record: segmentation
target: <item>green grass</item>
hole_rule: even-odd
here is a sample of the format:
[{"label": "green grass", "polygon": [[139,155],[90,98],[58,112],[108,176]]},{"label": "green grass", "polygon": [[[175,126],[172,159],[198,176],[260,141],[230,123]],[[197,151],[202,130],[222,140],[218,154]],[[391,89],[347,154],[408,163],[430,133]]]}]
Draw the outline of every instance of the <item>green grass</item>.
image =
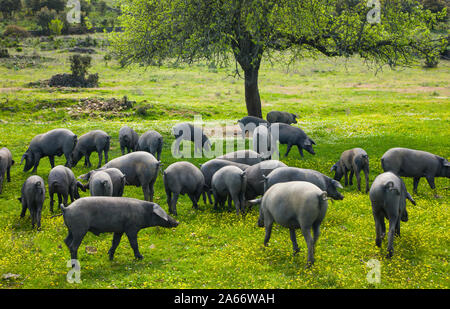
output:
[{"label": "green grass", "polygon": [[[19,162],[33,136],[58,127],[69,128],[79,136],[93,129],[103,129],[113,137],[110,158],[119,157],[118,130],[127,123],[141,133],[151,128],[160,131],[166,139],[161,161],[167,166],[176,161],[170,154],[170,127],[178,121],[193,121],[194,114],[201,114],[208,128],[235,121],[245,115],[243,80],[232,77],[233,66],[211,70],[207,64],[179,67],[120,68],[114,61],[105,66],[103,59],[104,50],[98,49],[90,73],[99,72],[100,86],[93,89],[72,89],[30,88],[28,83],[46,79],[57,73],[69,72],[68,53],[59,51],[38,51],[47,61],[20,69],[0,64],[0,147],[7,146],[12,152],[16,164],[12,169],[12,183],[6,183],[0,198],[0,275],[11,273],[20,275],[18,279],[0,280],[2,288],[314,288],[449,288],[449,179],[437,178],[437,191],[443,198],[435,199],[425,179],[420,182],[415,207],[408,202],[409,221],[402,224],[402,236],[395,239],[393,259],[386,259],[386,239],[381,249],[375,247],[375,229],[368,195],[358,192],[355,186],[343,188],[344,200],[330,202],[316,249],[316,264],[306,270],[306,245],[300,232],[296,233],[301,252],[293,258],[288,230],[275,224],[269,246],[263,247],[264,230],[256,226],[258,211],[254,208],[244,219],[224,210],[216,211],[201,202],[199,210],[194,210],[187,196],[180,198],[177,207],[180,224],[176,229],[150,228],[141,231],[138,238],[143,261],[135,260],[127,239],[123,239],[112,262],[108,260],[107,252],[113,235],[105,234],[98,237],[88,233],[79,249],[82,284],[66,283],[70,255],[63,241],[67,232],[61,217],[51,218],[48,196],[44,207],[41,231],[32,230],[30,218],[19,219],[21,206],[18,200],[22,183],[32,174],[23,172]],[[342,151],[354,147],[362,147],[368,152],[371,164],[370,183],[382,171],[378,160],[388,148],[399,146],[425,150],[450,158],[450,62],[442,61],[437,69],[427,70],[419,66],[395,71],[385,70],[375,75],[357,58],[332,60],[320,58],[307,59],[286,69],[284,65],[264,63],[261,70],[260,87],[264,115],[271,110],[286,110],[300,115],[299,125],[317,142],[315,157],[307,153],[302,160],[295,148],[284,161],[287,165],[315,169],[327,175]],[[71,113],[80,99],[89,97],[120,98],[125,95],[139,106],[150,105],[147,116],[138,115],[134,108],[115,116],[108,113]],[[381,284],[371,284],[365,279],[369,269],[365,263],[371,259],[381,260]],[[159,174],[155,187],[155,202],[168,210],[162,180]],[[43,158],[37,172],[46,182],[50,168],[49,159]],[[126,186],[125,196],[143,199],[142,189]],[[14,54],[32,55],[34,48],[25,44],[22,54],[9,50]],[[78,176],[88,171],[81,163],[73,171]],[[205,162],[209,158],[187,159],[195,164]],[[96,247],[97,253],[86,253],[85,246]],[[407,187],[412,192],[412,179],[405,179]],[[57,164],[64,164],[63,157],[55,159]],[[98,158],[93,154],[91,160],[95,166]]]}]

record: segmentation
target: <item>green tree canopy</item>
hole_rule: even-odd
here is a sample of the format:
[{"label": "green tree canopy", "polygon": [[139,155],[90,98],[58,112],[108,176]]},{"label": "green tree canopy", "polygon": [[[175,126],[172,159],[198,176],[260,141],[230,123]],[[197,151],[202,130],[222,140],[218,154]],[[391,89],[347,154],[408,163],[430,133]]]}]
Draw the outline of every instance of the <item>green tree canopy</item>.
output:
[{"label": "green tree canopy", "polygon": [[261,117],[261,104],[258,87],[258,74],[262,57],[271,55],[276,51],[290,51],[290,55],[295,58],[307,51],[318,52],[330,57],[358,55],[371,62],[391,66],[411,64],[417,56],[425,56],[442,48],[442,39],[433,38],[430,29],[439,17],[428,10],[424,10],[418,1],[410,0],[370,0],[376,6],[368,6],[368,1],[343,0],[145,0],[120,0],[122,13],[120,20],[125,31],[111,36],[115,54],[126,64],[136,63],[147,64],[156,62],[171,61],[191,63],[205,60],[218,63],[234,60],[243,69],[245,80],[245,98],[248,114]]}]

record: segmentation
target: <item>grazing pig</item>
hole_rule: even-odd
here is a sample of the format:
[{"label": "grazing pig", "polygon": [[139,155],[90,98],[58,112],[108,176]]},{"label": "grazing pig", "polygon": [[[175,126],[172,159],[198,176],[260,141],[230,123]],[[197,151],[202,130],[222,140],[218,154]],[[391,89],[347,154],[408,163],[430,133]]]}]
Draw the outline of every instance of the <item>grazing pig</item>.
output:
[{"label": "grazing pig", "polygon": [[79,199],[80,197],[78,190],[79,187],[83,192],[85,189],[81,183],[82,182],[77,181],[74,174],[71,169],[61,165],[58,165],[51,170],[48,177],[48,185],[50,200],[50,210],[53,214],[54,196],[56,192],[58,199],[58,205],[64,204],[66,207],[68,202],[69,195],[72,203],[75,199]]},{"label": "grazing pig", "polygon": [[244,215],[245,207],[245,195],[247,178],[246,176],[246,172],[235,166],[225,166],[218,170],[213,176],[211,182],[211,187],[215,200],[214,205],[214,209],[217,210],[217,206],[220,202],[221,207],[223,207],[226,199],[228,198],[228,202],[229,210],[231,210],[231,201],[234,201],[237,216],[240,212]]},{"label": "grazing pig", "polygon": [[0,194],[2,193],[3,187],[3,183],[6,173],[7,179],[9,183],[11,181],[10,174],[10,170],[11,166],[15,163],[12,159],[12,155],[8,148],[4,147],[0,149]]},{"label": "grazing pig", "polygon": [[[219,159],[212,159],[200,165],[200,169],[202,173],[204,176],[205,181],[206,191],[208,195],[209,203],[212,204],[211,193],[211,181],[214,174],[221,168],[225,166],[229,166],[231,165],[239,167],[240,169],[244,171],[245,169],[249,167],[249,165],[239,163],[227,160]],[[205,199],[204,202],[206,203]]]},{"label": "grazing pig", "polygon": [[171,217],[158,205],[154,203],[131,198],[119,197],[86,197],[77,200],[66,208],[61,206],[64,222],[68,229],[68,235],[64,241],[70,251],[72,261],[77,258],[77,251],[85,235],[89,231],[98,236],[101,233],[114,233],[112,246],[108,252],[110,261],[112,260],[116,249],[121,239],[123,233],[125,233],[134,252],[135,258],[139,259],[143,258],[138,249],[137,235],[140,230],[147,227],[160,226],[169,228],[176,227],[179,223]]},{"label": "grazing pig", "polygon": [[317,186],[322,190],[327,192],[328,196],[336,200],[341,200],[345,197],[336,189],[343,188],[341,184],[337,181],[317,171],[309,169],[304,169],[293,167],[280,167],[271,172],[265,179],[265,192],[273,185],[277,183],[293,181],[305,181],[313,183]]},{"label": "grazing pig", "polygon": [[153,186],[157,178],[158,172],[161,162],[156,160],[152,154],[142,151],[136,151],[114,159],[103,166],[100,170],[111,168],[118,168],[125,176],[126,185],[134,185],[138,187],[141,186],[144,194],[144,199],[147,201],[153,201],[154,190]]},{"label": "grazing pig", "polygon": [[[426,178],[431,189],[435,190],[435,186],[434,177],[445,177],[450,178],[450,163],[444,158],[425,151],[416,150],[405,148],[393,148],[385,152],[381,159],[381,163],[382,167],[385,172],[390,171],[402,177],[413,177],[413,192],[417,195],[417,189],[421,176]],[[438,196],[435,191],[435,196],[438,197]]]},{"label": "grazing pig", "polygon": [[113,184],[109,175],[109,174],[102,171],[97,171],[97,172],[93,174],[89,181],[89,187],[90,195],[93,196],[112,196],[113,192]]},{"label": "grazing pig", "polygon": [[[308,250],[307,267],[311,266],[314,262],[314,258],[315,246],[320,234],[320,226],[325,216],[328,207],[327,194],[314,184],[302,181],[291,181],[293,182],[280,183],[273,186],[267,191],[261,199],[251,201],[251,203],[260,203],[260,214],[258,220],[258,227],[265,227],[265,234],[264,245],[267,246],[270,238],[273,224],[275,222],[290,230],[290,236],[293,246],[294,256],[299,250],[296,238],[295,229],[300,228],[306,242]],[[311,229],[315,235],[311,236]]]},{"label": "grazing pig", "polygon": [[22,204],[22,210],[20,216],[22,218],[24,217],[27,209],[30,211],[30,215],[32,222],[32,229],[36,223],[38,231],[41,226],[41,214],[45,198],[45,187],[44,180],[40,176],[34,175],[28,178],[24,183],[21,190],[21,196],[19,200]]},{"label": "grazing pig", "polygon": [[25,160],[25,165],[23,171],[25,172],[29,170],[34,166],[32,173],[36,173],[41,158],[48,156],[52,168],[55,167],[54,160],[54,156],[60,156],[64,154],[66,161],[65,166],[70,167],[71,158],[71,154],[77,142],[77,135],[67,129],[54,129],[44,134],[40,134],[34,137],[31,141],[29,147],[22,157],[21,163]]},{"label": "grazing pig", "polygon": [[83,156],[85,157],[84,167],[91,167],[90,156],[92,152],[96,151],[98,154],[98,163],[97,167],[98,169],[101,165],[103,157],[101,153],[104,153],[105,159],[105,163],[109,162],[108,161],[108,154],[110,147],[110,136],[105,132],[101,130],[95,130],[87,133],[83,135],[79,138],[77,143],[72,153],[71,158],[71,164],[74,168]]},{"label": "grazing pig", "polygon": [[270,133],[273,139],[278,141],[282,144],[287,144],[287,150],[284,156],[287,157],[293,145],[296,145],[300,154],[302,158],[304,157],[302,149],[304,149],[313,155],[315,154],[312,145],[317,144],[309,137],[306,134],[302,129],[282,123],[273,123],[270,128]]},{"label": "grazing pig", "polygon": [[287,167],[287,165],[280,161],[276,160],[267,160],[251,166],[244,170],[246,171],[247,177],[246,199],[249,200],[264,194],[264,177],[277,168],[282,167]]},{"label": "grazing pig", "polygon": [[385,236],[386,230],[384,219],[386,217],[389,221],[388,246],[388,258],[392,257],[393,253],[393,246],[394,234],[400,236],[400,220],[404,222],[408,222],[408,214],[406,210],[406,199],[410,200],[412,204],[417,205],[408,192],[407,192],[405,184],[400,177],[391,172],[386,172],[376,177],[370,189],[369,196],[371,201],[376,230],[376,246],[381,247],[382,240]]},{"label": "grazing pig", "polygon": [[112,182],[113,188],[112,196],[119,197],[123,196],[124,187],[126,182],[125,179],[126,177],[119,169],[115,168],[105,168],[107,169],[94,170],[89,172],[89,173],[79,176],[79,178],[88,182],[84,187],[85,188],[89,188],[89,182],[90,178],[98,171],[101,171],[106,173],[109,175]]},{"label": "grazing pig", "polygon": [[334,180],[340,181],[344,175],[345,177],[345,186],[349,185],[348,184],[348,171],[350,171],[350,175],[349,184],[353,186],[353,175],[356,175],[358,190],[361,191],[361,181],[360,172],[364,170],[366,186],[365,192],[368,193],[369,191],[369,163],[368,154],[363,149],[359,148],[352,148],[354,149],[347,150],[342,153],[340,159],[330,170],[335,172]]},{"label": "grazing pig", "polygon": [[267,114],[266,118],[269,123],[282,123],[290,125],[291,123],[296,124],[297,122],[296,118],[298,118],[299,117],[295,114],[287,112],[279,111],[272,111]]},{"label": "grazing pig", "polygon": [[128,153],[136,151],[139,137],[137,133],[131,128],[127,126],[123,126],[119,131],[119,139],[120,147],[122,155],[126,154],[125,153],[125,149],[127,149]]},{"label": "grazing pig", "polygon": [[259,163],[267,158],[252,150],[239,150],[237,151],[231,152],[221,156],[220,156],[215,159],[220,159],[248,165],[253,165]]},{"label": "grazing pig", "polygon": [[169,208],[169,212],[172,214],[177,215],[177,211],[176,206],[179,195],[187,194],[191,200],[195,209],[198,209],[198,201],[202,193],[204,194],[205,186],[204,176],[200,170],[190,162],[184,161],[179,162],[175,162],[165,169],[163,173],[163,180],[167,197],[167,201]]},{"label": "grazing pig", "polygon": [[[276,142],[270,133],[270,128],[268,129],[265,125],[260,125],[254,130],[252,144],[253,142],[253,150],[259,154],[264,158],[271,158],[272,154],[276,149]],[[271,146],[274,145],[274,147]]]},{"label": "grazing pig", "polygon": [[255,128],[259,126],[260,125],[264,125],[269,126],[270,124],[265,120],[264,119],[252,116],[246,116],[239,120],[238,121],[238,125],[240,126],[241,130],[242,138],[245,139],[245,136],[247,132],[253,133]]},{"label": "grazing pig", "polygon": [[161,134],[156,131],[152,130],[149,130],[140,136],[138,142],[137,150],[141,151],[145,151],[150,153],[157,158],[158,162],[160,160],[163,144],[163,138]]},{"label": "grazing pig", "polygon": [[204,133],[202,128],[194,126],[189,123],[182,123],[175,125],[172,129],[173,134],[176,140],[174,146],[174,150],[173,148],[175,154],[180,154],[180,149],[179,149],[181,141],[184,140],[194,142],[194,149],[195,153],[201,153],[203,147],[207,151],[211,151],[211,143],[208,138]]}]

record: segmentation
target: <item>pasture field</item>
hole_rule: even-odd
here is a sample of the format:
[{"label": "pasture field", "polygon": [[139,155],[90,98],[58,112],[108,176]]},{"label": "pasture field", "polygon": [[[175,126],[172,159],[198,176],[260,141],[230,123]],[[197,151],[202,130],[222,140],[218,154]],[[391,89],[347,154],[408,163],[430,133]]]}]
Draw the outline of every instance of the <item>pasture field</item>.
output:
[{"label": "pasture field", "polygon": [[[23,58],[0,60],[0,147],[9,147],[16,163],[12,168],[12,183],[5,182],[3,192],[0,196],[0,275],[13,274],[18,276],[0,279],[0,288],[290,288],[445,288],[450,288],[449,250],[450,246],[450,207],[449,178],[436,178],[437,191],[441,198],[436,199],[425,180],[420,181],[415,207],[407,201],[409,221],[401,225],[401,237],[395,238],[393,259],[386,259],[387,238],[380,249],[375,246],[375,227],[368,195],[358,192],[355,185],[343,188],[344,200],[330,202],[316,248],[316,261],[313,267],[306,269],[306,245],[300,231],[296,234],[301,251],[294,257],[288,230],[275,224],[268,248],[263,246],[264,229],[257,227],[258,210],[255,206],[244,218],[224,209],[217,211],[201,202],[199,210],[194,210],[188,197],[181,197],[177,204],[179,227],[171,229],[155,227],[142,230],[138,238],[143,260],[135,260],[126,236],[122,239],[113,261],[109,261],[107,253],[112,241],[112,234],[87,234],[79,250],[82,283],[72,285],[66,281],[70,254],[63,241],[68,233],[61,216],[51,218],[48,194],[44,206],[41,231],[32,230],[30,218],[19,219],[21,206],[18,200],[22,184],[32,173],[22,171],[20,159],[34,135],[59,127],[68,128],[79,136],[93,129],[102,129],[112,136],[110,159],[120,156],[118,133],[121,126],[130,125],[140,134],[152,128],[162,133],[165,140],[162,158],[165,167],[178,160],[172,157],[170,146],[174,140],[169,129],[179,121],[192,121],[195,114],[201,115],[206,127],[236,124],[236,120],[246,115],[243,80],[233,76],[234,63],[222,68],[206,64],[187,66],[160,66],[122,68],[114,61],[104,63],[105,48],[97,47],[90,73],[99,73],[99,87],[87,89],[37,87],[28,83],[48,79],[56,73],[70,72],[67,50],[39,50],[39,42],[28,39],[23,45],[23,52],[10,52]],[[264,115],[271,110],[286,110],[300,115],[299,125],[317,143],[315,157],[306,152],[302,160],[296,148],[282,161],[291,166],[315,169],[331,177],[330,169],[344,150],[356,147],[364,148],[368,152],[371,166],[370,182],[381,172],[380,158],[387,149],[397,146],[425,150],[450,159],[450,62],[442,61],[436,69],[425,69],[419,66],[394,70],[386,68],[376,74],[357,58],[332,60],[319,57],[305,59],[289,66],[275,61],[263,63],[259,83]],[[123,98],[136,102],[134,107],[120,112],[85,111],[78,103],[85,98]],[[370,269],[366,263],[373,258],[381,262],[381,283],[371,283],[365,279]],[[168,211],[162,178],[159,174],[155,187],[155,201]],[[37,172],[46,182],[50,168],[49,159],[43,158]],[[141,188],[126,186],[124,196],[144,199]],[[81,162],[73,170],[77,177],[88,171]],[[197,165],[210,158],[192,158],[187,160]],[[412,193],[412,179],[405,179],[408,190]],[[96,167],[97,157],[95,152],[91,157],[92,164]],[[57,156],[55,164],[64,164],[65,159]]]}]

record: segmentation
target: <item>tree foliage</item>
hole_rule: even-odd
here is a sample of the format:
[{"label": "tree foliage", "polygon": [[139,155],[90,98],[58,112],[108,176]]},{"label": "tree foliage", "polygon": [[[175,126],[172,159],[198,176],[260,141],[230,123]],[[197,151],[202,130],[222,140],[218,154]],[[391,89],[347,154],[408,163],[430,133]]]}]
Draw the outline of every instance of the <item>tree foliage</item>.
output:
[{"label": "tree foliage", "polygon": [[0,10],[2,13],[4,18],[6,19],[12,16],[13,12],[18,11],[20,10],[22,6],[21,1],[17,0],[0,0]]},{"label": "tree foliage", "polygon": [[425,9],[415,0],[381,0],[380,23],[370,23],[367,16],[373,7],[368,6],[366,1],[342,0],[168,0],[120,0],[122,13],[120,20],[125,29],[123,33],[113,34],[111,38],[117,56],[121,59],[121,63],[136,63],[147,64],[168,61],[191,63],[206,60],[218,64],[232,60],[236,61],[244,72],[247,110],[249,114],[261,117],[261,106],[258,87],[258,72],[263,55],[271,57],[275,51],[289,51],[292,58],[299,58],[307,52],[318,52],[330,57],[342,56],[347,57],[358,54],[369,62],[393,67],[399,65],[410,65],[418,55],[424,57],[442,47],[442,40],[433,38],[430,29],[440,16]]}]

